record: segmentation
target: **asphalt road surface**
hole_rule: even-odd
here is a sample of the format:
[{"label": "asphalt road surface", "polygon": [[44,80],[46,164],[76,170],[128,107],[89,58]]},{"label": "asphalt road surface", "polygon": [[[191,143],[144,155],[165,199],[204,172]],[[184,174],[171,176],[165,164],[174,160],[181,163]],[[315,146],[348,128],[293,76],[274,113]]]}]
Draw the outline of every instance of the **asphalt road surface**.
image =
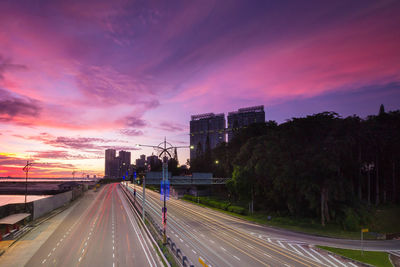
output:
[{"label": "asphalt road surface", "polygon": [[[269,228],[239,219],[229,215],[179,200],[171,199],[167,201],[168,214],[167,234],[183,252],[195,266],[201,266],[199,262],[199,256],[210,266],[335,266],[357,266],[357,264],[320,250],[312,246],[316,242],[309,242],[306,237],[289,231],[285,232]],[[162,202],[158,193],[150,190],[146,190],[146,212],[161,226],[161,212]],[[142,189],[136,185],[138,203],[142,202]],[[132,184],[130,188],[132,193]]]},{"label": "asphalt road surface", "polygon": [[150,239],[146,234],[142,226],[138,222],[125,197],[121,191],[120,184],[111,184],[103,187],[101,191],[97,193],[97,197],[88,205],[73,210],[64,220],[54,232],[32,257],[26,266],[117,266],[162,266],[159,258]]}]

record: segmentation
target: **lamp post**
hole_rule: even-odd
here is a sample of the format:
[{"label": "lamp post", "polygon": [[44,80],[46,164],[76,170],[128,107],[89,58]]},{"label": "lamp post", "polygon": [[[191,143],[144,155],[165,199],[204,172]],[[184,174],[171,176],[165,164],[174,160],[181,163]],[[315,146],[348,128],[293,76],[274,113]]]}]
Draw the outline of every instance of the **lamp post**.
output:
[{"label": "lamp post", "polygon": [[27,189],[28,173],[31,168],[33,164],[32,162],[27,161],[27,163],[23,168],[23,170],[26,174],[25,192],[25,210],[27,213],[27,194],[28,190]]},{"label": "lamp post", "polygon": [[[157,146],[149,145],[143,145],[139,144],[136,146],[146,147],[150,147],[158,151],[158,157],[162,159],[162,182],[164,195],[163,198],[162,219],[163,227],[163,239],[164,245],[166,242],[166,234],[167,218],[166,195],[166,187],[168,180],[168,159],[172,157],[171,152],[172,154],[174,150],[178,148],[191,148],[192,150],[192,146],[180,146],[176,147],[172,146],[169,142],[166,141],[166,138],[164,138],[164,141]],[[143,189],[144,191],[144,186]],[[144,208],[144,203],[143,206]],[[144,196],[144,192],[143,195]],[[143,198],[144,201],[144,197]]]}]

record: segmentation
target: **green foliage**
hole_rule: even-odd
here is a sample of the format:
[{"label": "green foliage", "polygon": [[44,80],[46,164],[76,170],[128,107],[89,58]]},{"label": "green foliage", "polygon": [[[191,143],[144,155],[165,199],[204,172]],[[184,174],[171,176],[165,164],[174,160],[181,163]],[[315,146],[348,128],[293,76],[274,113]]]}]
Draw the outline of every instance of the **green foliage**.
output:
[{"label": "green foliage", "polygon": [[[223,143],[211,151],[208,149],[191,163],[192,170],[203,171],[212,171],[216,177],[232,177],[226,184],[230,194],[230,201],[243,203],[244,208],[253,198],[256,211],[271,212],[283,216],[312,218],[324,225],[335,223],[349,230],[370,225],[372,221],[371,205],[383,202],[398,205],[400,201],[400,134],[400,111],[385,112],[382,105],[378,116],[370,116],[364,120],[354,116],[343,118],[333,112],[325,112],[301,118],[294,118],[278,126],[274,121],[263,124],[254,124],[239,131],[229,144]],[[218,158],[218,165],[212,163]]]},{"label": "green foliage", "polygon": [[370,251],[364,251],[362,254],[360,250],[358,250],[342,249],[323,246],[316,246],[320,248],[348,258],[379,267],[390,267],[394,266],[390,262],[388,253],[384,252]]},{"label": "green foliage", "polygon": [[231,212],[233,212],[239,214],[246,215],[247,211],[245,208],[237,206],[229,206],[227,210]]}]

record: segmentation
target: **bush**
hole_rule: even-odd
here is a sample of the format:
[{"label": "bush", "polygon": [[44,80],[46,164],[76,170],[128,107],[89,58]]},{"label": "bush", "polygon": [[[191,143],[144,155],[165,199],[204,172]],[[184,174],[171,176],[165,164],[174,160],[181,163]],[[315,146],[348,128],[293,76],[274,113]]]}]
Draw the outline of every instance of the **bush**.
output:
[{"label": "bush", "polygon": [[348,207],[345,211],[345,218],[343,222],[343,228],[346,230],[355,231],[359,229],[360,227],[360,219],[358,215],[353,209],[349,208]]},{"label": "bush", "polygon": [[236,206],[229,206],[228,209],[228,211],[239,214],[246,215],[246,209],[242,207]]}]

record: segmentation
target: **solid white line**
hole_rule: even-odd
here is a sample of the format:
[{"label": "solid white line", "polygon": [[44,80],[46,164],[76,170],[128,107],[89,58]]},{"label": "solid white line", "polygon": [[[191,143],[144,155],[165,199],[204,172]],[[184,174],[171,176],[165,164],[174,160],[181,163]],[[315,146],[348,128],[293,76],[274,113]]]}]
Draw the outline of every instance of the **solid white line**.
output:
[{"label": "solid white line", "polygon": [[233,255],[233,257],[240,261],[240,258],[236,257],[238,256]]},{"label": "solid white line", "polygon": [[399,256],[400,258],[400,251],[388,251],[389,253],[395,255],[395,256]]},{"label": "solid white line", "polygon": [[195,254],[197,254],[197,252],[192,249],[192,252]]},{"label": "solid white line", "polygon": [[301,246],[298,246],[302,249],[316,261],[320,263],[323,263],[321,261],[309,252]]},{"label": "solid white line", "polygon": [[331,255],[328,255],[328,256],[340,264],[346,267],[346,265],[341,262]]},{"label": "solid white line", "polygon": [[336,267],[338,266],[336,265],[330,261],[322,255],[313,249],[311,247],[310,250],[311,250],[315,253],[317,254],[326,261],[332,265]]},{"label": "solid white line", "polygon": [[352,263],[353,262],[348,262],[348,265],[349,263],[352,267],[353,266],[357,267],[358,266]]},{"label": "solid white line", "polygon": [[298,254],[303,255],[305,254],[302,253],[298,250],[291,244],[288,244],[289,246],[295,250]]}]

